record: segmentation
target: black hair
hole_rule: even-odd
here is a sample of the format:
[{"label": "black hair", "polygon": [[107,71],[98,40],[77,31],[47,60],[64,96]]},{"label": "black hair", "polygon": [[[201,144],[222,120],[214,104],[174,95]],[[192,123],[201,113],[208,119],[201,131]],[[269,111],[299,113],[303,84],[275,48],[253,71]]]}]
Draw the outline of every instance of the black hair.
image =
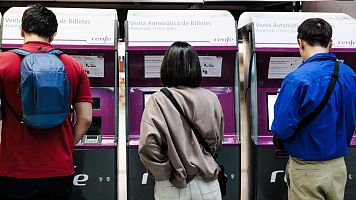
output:
[{"label": "black hair", "polygon": [[332,28],[330,24],[324,20],[319,18],[312,18],[305,20],[298,28],[298,34],[297,38],[305,41],[310,45],[312,46],[319,45],[326,48],[328,45],[331,39],[332,35]]},{"label": "black hair", "polygon": [[36,34],[41,37],[48,38],[50,38],[53,34],[57,32],[58,25],[57,21],[56,16],[52,11],[43,6],[39,4],[38,4],[30,6],[28,9],[26,9],[22,17],[22,30],[26,32],[27,33],[31,33]]},{"label": "black hair", "polygon": [[161,67],[161,72],[160,70],[161,77],[161,81],[164,86],[171,87],[185,86],[194,88],[200,86],[202,80],[201,67],[198,56],[197,52],[191,47],[191,45],[185,42],[174,42],[168,49],[165,53]]}]

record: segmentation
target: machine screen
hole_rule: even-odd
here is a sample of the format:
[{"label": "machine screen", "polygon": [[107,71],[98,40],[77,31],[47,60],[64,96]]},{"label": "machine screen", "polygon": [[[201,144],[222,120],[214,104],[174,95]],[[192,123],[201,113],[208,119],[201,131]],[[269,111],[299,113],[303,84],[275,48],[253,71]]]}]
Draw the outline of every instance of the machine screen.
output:
[{"label": "machine screen", "polygon": [[267,96],[267,106],[268,118],[267,116],[268,124],[268,131],[271,131],[271,128],[274,117],[274,105],[277,99],[278,93],[268,93]]},{"label": "machine screen", "polygon": [[98,97],[93,97],[92,109],[100,109],[100,98]]},{"label": "machine screen", "polygon": [[102,122],[101,117],[93,117],[92,120],[92,122],[90,126],[87,131],[86,135],[101,135],[101,126]]}]

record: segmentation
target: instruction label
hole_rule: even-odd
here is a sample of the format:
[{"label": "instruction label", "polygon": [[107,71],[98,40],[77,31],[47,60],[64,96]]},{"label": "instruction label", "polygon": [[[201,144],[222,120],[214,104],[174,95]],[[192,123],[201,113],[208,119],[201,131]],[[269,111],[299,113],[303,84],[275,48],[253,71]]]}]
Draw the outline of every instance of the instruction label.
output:
[{"label": "instruction label", "polygon": [[291,72],[297,68],[302,64],[303,60],[303,58],[299,57],[272,57],[270,58],[268,74],[268,79],[283,79]]},{"label": "instruction label", "polygon": [[214,56],[199,56],[199,60],[201,65],[202,76],[205,77],[221,77],[222,61],[222,57]]},{"label": "instruction label", "polygon": [[147,78],[160,78],[160,71],[161,65],[163,61],[163,57],[165,56],[160,55],[158,56],[144,56],[144,77]]},{"label": "instruction label", "polygon": [[97,77],[104,78],[104,59],[103,57],[95,56],[88,56],[76,55],[72,55],[73,58],[80,62],[88,76],[89,77]]}]

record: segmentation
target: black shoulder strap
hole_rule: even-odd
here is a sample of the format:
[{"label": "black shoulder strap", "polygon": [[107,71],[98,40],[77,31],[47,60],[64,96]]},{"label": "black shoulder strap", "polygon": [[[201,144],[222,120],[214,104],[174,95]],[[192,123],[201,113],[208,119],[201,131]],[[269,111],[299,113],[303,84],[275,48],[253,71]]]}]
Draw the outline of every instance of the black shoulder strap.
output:
[{"label": "black shoulder strap", "polygon": [[213,155],[210,149],[208,144],[205,141],[200,134],[200,132],[196,127],[184,113],[182,109],[176,100],[171,92],[166,88],[163,88],[159,91],[163,92],[172,103],[177,110],[181,115],[188,123],[193,131],[198,141],[203,147],[206,151],[212,155]]},{"label": "black shoulder strap", "polygon": [[339,63],[340,62],[336,61],[334,63],[334,70],[332,74],[332,78],[328,86],[326,93],[323,98],[321,102],[316,109],[301,120],[297,126],[293,135],[283,141],[286,142],[290,142],[294,140],[301,130],[319,115],[327,103],[331,95],[338,78],[339,72]]},{"label": "black shoulder strap", "polygon": [[23,117],[15,111],[15,109],[9,104],[5,98],[2,98],[2,101],[6,104],[4,105],[8,106],[11,112],[14,116],[18,122],[23,123]]}]

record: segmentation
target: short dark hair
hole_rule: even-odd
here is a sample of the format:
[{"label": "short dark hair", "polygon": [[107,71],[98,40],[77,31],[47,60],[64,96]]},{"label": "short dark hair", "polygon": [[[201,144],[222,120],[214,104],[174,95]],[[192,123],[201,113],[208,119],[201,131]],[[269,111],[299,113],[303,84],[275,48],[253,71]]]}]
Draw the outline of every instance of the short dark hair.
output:
[{"label": "short dark hair", "polygon": [[332,28],[330,24],[324,20],[319,18],[312,18],[305,20],[298,28],[298,34],[297,38],[305,41],[310,45],[312,46],[319,45],[326,48],[328,45],[331,39],[332,35]]},{"label": "short dark hair", "polygon": [[161,77],[161,81],[164,86],[171,87],[183,86],[192,87],[199,87],[202,80],[201,67],[198,56],[197,52],[191,47],[191,45],[185,42],[174,42],[165,53],[161,67],[161,72],[160,70]]},{"label": "short dark hair", "polygon": [[22,30],[26,32],[27,33],[31,33],[36,34],[41,37],[48,38],[50,38],[53,34],[57,32],[58,25],[57,21],[56,16],[52,11],[43,6],[39,4],[38,4],[30,6],[28,9],[26,9],[22,17]]}]

